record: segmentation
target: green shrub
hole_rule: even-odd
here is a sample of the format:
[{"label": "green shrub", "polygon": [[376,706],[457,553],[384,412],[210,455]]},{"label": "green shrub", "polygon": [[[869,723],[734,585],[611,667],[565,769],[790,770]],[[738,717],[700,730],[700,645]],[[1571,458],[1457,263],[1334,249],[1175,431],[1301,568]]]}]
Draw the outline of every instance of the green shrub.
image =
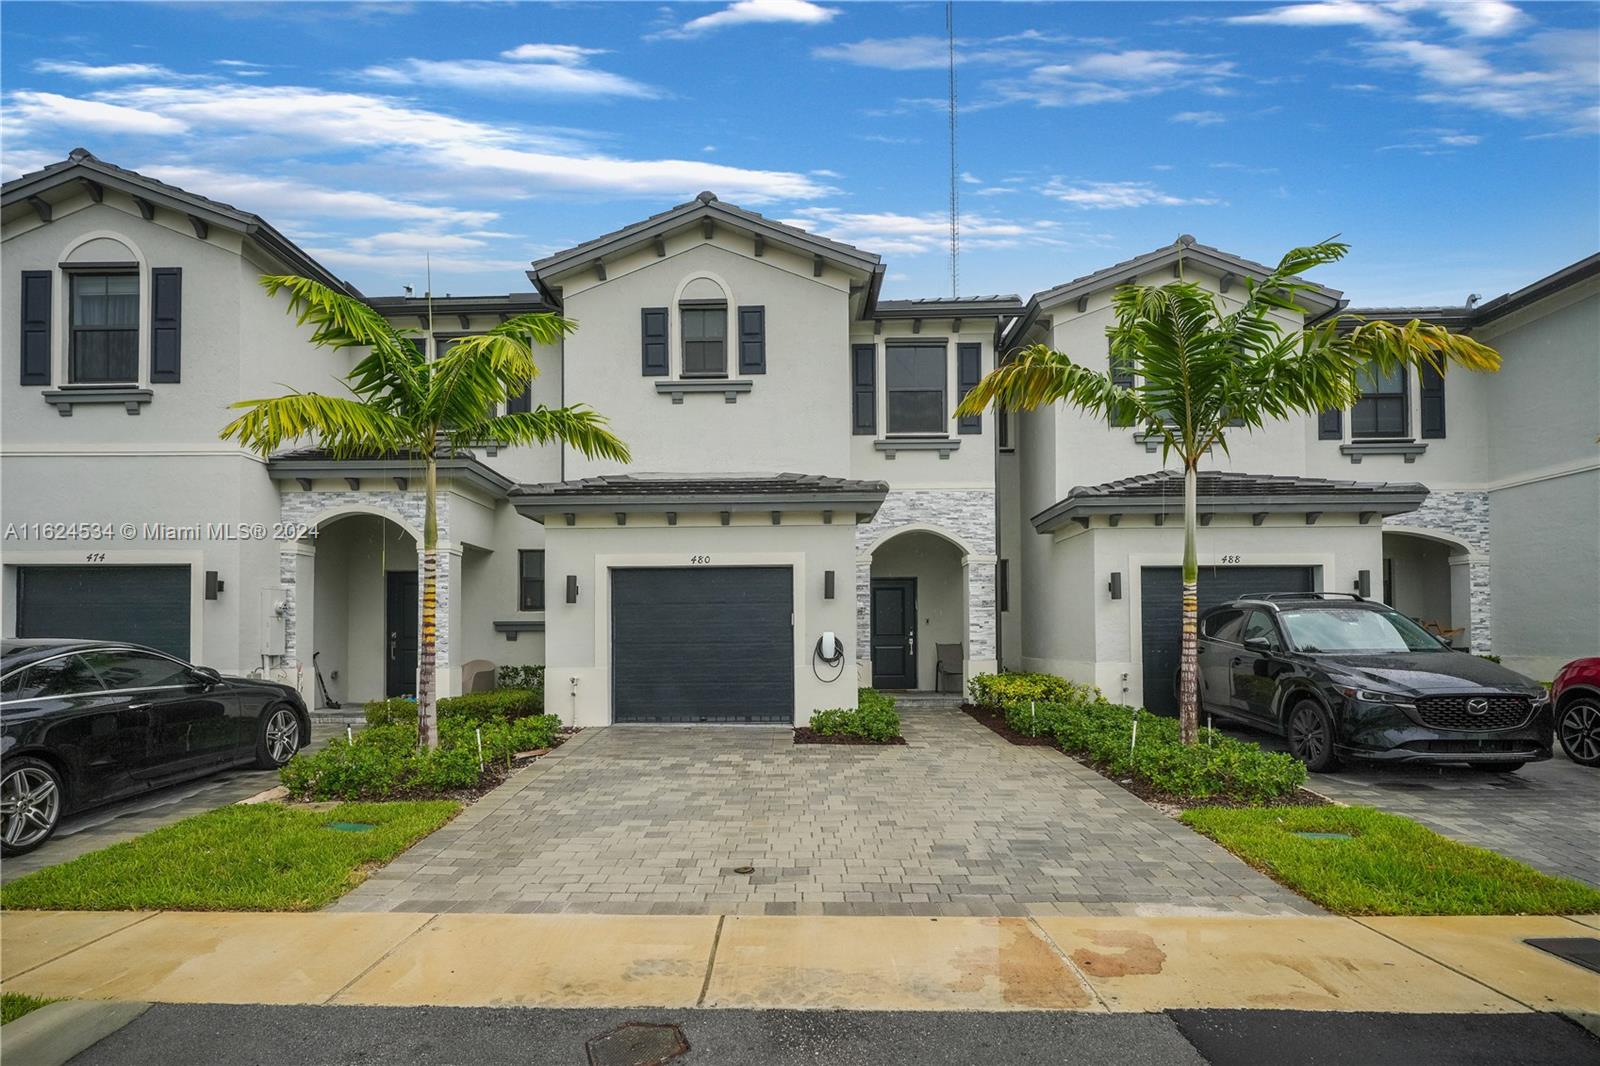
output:
[{"label": "green shrub", "polygon": [[497,668],[496,675],[496,688],[501,689],[529,689],[542,691],[544,687],[545,669],[544,665],[520,666],[505,665]]},{"label": "green shrub", "polygon": [[373,724],[349,740],[337,737],[317,753],[296,755],[280,771],[280,779],[294,798],[316,800],[345,799],[383,799],[422,793],[447,792],[475,787],[481,780],[479,734],[482,740],[482,767],[509,767],[512,756],[518,752],[550,747],[561,723],[554,716],[532,715],[510,720],[490,718],[481,723],[458,714],[439,719],[440,743],[436,750],[418,751],[414,707],[412,721]]},{"label": "green shrub", "polygon": [[970,679],[968,686],[973,702],[978,706],[991,711],[998,711],[1015,704],[1025,704],[1029,702],[1070,704],[1104,702],[1104,697],[1096,686],[1072,681],[1049,674],[1007,672],[998,674],[981,674]]},{"label": "green shrub", "polygon": [[880,743],[888,741],[900,736],[901,725],[893,697],[872,689],[859,689],[858,694],[858,707],[854,709],[841,708],[816,711],[811,718],[810,727],[817,734],[827,736],[839,735],[857,737]]},{"label": "green shrub", "polygon": [[[440,721],[450,718],[461,718],[478,724],[495,719],[508,720],[543,714],[543,695],[541,690],[523,689],[499,689],[494,691],[442,698],[437,703],[437,713]],[[394,698],[370,702],[366,705],[365,714],[369,726],[408,723],[414,725],[417,719],[416,701],[408,698]]]},{"label": "green shrub", "polygon": [[[1065,751],[1086,756],[1114,776],[1134,776],[1155,788],[1182,799],[1224,798],[1243,802],[1264,803],[1293,794],[1306,780],[1306,767],[1290,755],[1264,752],[1257,745],[1233,739],[1211,729],[1202,729],[1196,746],[1182,745],[1177,720],[1110,703],[1040,706],[1039,715],[1053,724],[1056,741]],[[1133,720],[1138,717],[1137,743],[1133,743]]]}]

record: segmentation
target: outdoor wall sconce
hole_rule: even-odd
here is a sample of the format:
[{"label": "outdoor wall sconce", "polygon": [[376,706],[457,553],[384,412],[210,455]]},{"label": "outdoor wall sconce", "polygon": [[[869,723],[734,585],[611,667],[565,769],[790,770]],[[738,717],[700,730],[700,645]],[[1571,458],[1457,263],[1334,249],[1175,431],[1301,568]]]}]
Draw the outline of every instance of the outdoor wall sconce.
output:
[{"label": "outdoor wall sconce", "polygon": [[1119,572],[1111,572],[1108,587],[1111,600],[1120,600],[1122,597],[1122,574]]},{"label": "outdoor wall sconce", "polygon": [[1371,571],[1366,569],[1358,570],[1358,576],[1354,585],[1355,589],[1360,596],[1364,598],[1370,597],[1371,593]]},{"label": "outdoor wall sconce", "polygon": [[225,588],[225,582],[219,578],[219,572],[207,570],[205,574],[205,600],[217,600],[220,594]]},{"label": "outdoor wall sconce", "polygon": [[578,599],[578,580],[576,575],[566,575],[566,603],[571,604],[577,603]]},{"label": "outdoor wall sconce", "polygon": [[835,598],[835,571],[831,570],[826,570],[824,576],[824,598],[830,600]]}]

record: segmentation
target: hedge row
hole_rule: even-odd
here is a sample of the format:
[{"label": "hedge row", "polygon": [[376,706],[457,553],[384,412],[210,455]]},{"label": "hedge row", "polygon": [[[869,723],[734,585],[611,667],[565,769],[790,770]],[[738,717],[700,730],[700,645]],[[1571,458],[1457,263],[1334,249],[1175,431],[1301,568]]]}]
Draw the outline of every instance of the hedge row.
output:
[{"label": "hedge row", "polygon": [[858,689],[858,707],[854,709],[831,709],[814,712],[809,726],[818,735],[841,735],[859,737],[877,742],[886,742],[900,736],[901,724],[893,696],[868,688]]},{"label": "hedge row", "polygon": [[[511,720],[543,714],[543,694],[541,689],[512,689],[508,688],[439,699],[437,703],[437,714],[440,721],[450,718],[459,718],[475,723],[484,723],[493,720]],[[366,703],[365,715],[368,726],[409,723],[414,727],[417,720],[417,706],[415,700],[408,698],[392,698]]]},{"label": "hedge row", "polygon": [[968,688],[974,704],[986,710],[998,712],[1014,704],[1025,704],[1029,702],[1075,704],[1105,702],[1100,690],[1095,686],[1072,681],[1053,675],[1038,673],[979,674],[969,680]]}]

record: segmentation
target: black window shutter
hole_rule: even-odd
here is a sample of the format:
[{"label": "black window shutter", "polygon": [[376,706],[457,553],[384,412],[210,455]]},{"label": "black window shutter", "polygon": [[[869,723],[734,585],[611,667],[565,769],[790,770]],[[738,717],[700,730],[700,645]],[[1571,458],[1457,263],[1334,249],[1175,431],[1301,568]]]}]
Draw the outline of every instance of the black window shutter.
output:
[{"label": "black window shutter", "polygon": [[1011,447],[1011,413],[1003,408],[996,408],[996,420],[997,446],[1002,449],[1007,449]]},{"label": "black window shutter", "polygon": [[507,402],[507,413],[526,413],[532,411],[531,381],[526,383],[520,392],[509,395]]},{"label": "black window shutter", "polygon": [[[964,399],[968,392],[977,386],[981,377],[981,345],[973,343],[957,344],[958,395]],[[982,432],[982,415],[965,415],[958,420],[958,434],[977,434]]]},{"label": "black window shutter", "polygon": [[875,345],[871,344],[852,345],[852,377],[853,435],[876,435],[875,375]]},{"label": "black window shutter", "polygon": [[664,308],[645,308],[641,310],[642,333],[642,376],[667,376],[669,372],[668,347],[668,310]]},{"label": "black window shutter", "polygon": [[49,385],[51,381],[51,349],[50,342],[52,291],[52,275],[50,271],[23,271],[21,278],[21,322],[22,326],[20,384],[26,386]]},{"label": "black window shutter", "polygon": [[765,323],[764,306],[738,307],[739,373],[744,374],[764,374],[766,370],[765,353]]},{"label": "black window shutter", "polygon": [[151,383],[178,383],[181,378],[181,338],[182,268],[152,268],[151,273],[151,358],[150,379]]},{"label": "black window shutter", "polygon": [[[1110,365],[1112,383],[1118,387],[1132,389],[1136,383],[1135,375],[1132,365],[1124,361],[1119,361],[1113,355]],[[1114,417],[1110,420],[1112,426],[1128,426],[1133,424],[1132,418],[1121,419]]]},{"label": "black window shutter", "polygon": [[1318,440],[1341,440],[1343,436],[1342,425],[1342,409],[1333,409],[1319,413],[1318,419]]},{"label": "black window shutter", "polygon": [[1420,372],[1420,409],[1421,437],[1425,439],[1442,439],[1446,437],[1444,378],[1440,371],[1424,363]]}]

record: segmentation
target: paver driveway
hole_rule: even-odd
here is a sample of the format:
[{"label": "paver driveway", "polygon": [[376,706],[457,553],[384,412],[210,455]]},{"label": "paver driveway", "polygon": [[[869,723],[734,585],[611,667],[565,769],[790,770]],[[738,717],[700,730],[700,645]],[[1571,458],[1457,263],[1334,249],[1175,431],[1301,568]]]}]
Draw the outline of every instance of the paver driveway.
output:
[{"label": "paver driveway", "polygon": [[615,727],[588,731],[512,779],[336,904],[333,910],[498,911],[657,913],[972,915],[1182,913],[1188,909],[1266,914],[1319,911],[1199,836],[1054,749],[1012,746],[957,710],[907,710],[904,747],[794,745],[789,730],[734,727]]}]

